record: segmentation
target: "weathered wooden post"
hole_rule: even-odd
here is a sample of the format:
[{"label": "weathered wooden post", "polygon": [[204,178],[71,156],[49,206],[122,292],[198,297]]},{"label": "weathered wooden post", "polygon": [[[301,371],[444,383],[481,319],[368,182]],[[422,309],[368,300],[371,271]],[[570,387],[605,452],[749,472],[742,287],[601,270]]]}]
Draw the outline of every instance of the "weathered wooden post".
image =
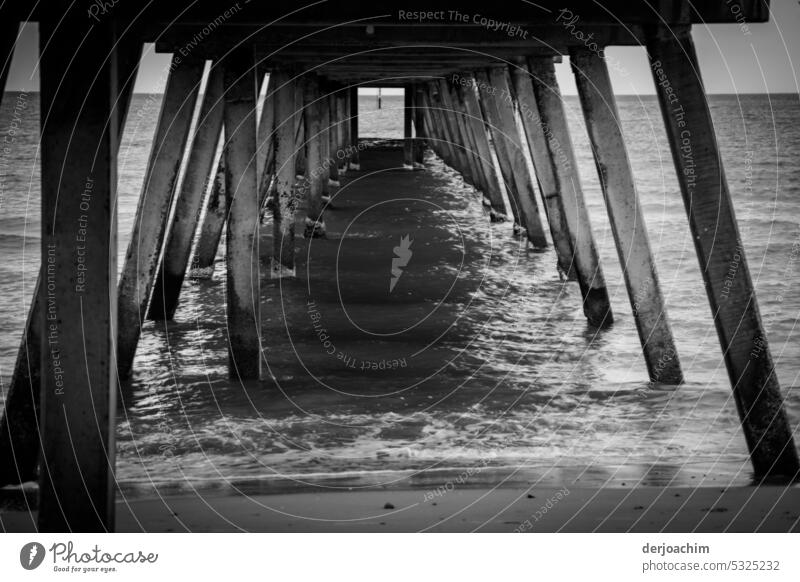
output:
[{"label": "weathered wooden post", "polygon": [[358,87],[351,87],[349,95],[350,131],[350,144],[352,152],[349,163],[349,169],[354,170],[360,170],[359,139],[358,123],[359,121],[359,110]]},{"label": "weathered wooden post", "polygon": [[448,143],[438,114],[437,107],[432,98],[432,90],[430,84],[426,84],[422,86],[422,97],[424,105],[424,113],[426,117],[426,125],[429,131],[428,132],[432,137],[431,146],[440,158],[450,165],[449,161],[451,158]]},{"label": "weathered wooden post", "polygon": [[446,161],[448,153],[444,145],[445,139],[442,132],[442,129],[435,114],[431,100],[429,87],[425,85],[421,85],[420,100],[422,104],[423,114],[425,120],[426,134],[429,136],[428,143],[431,148],[441,159]]},{"label": "weathered wooden post", "polygon": [[800,466],[791,428],[787,419],[774,366],[763,327],[719,151],[689,26],[676,26],[669,30],[661,29],[648,32],[647,43],[650,63],[684,202],[714,320],[756,477],[761,478],[775,477],[797,479]]},{"label": "weathered wooden post", "polygon": [[[44,316],[41,300],[41,291],[44,269],[40,269],[35,285],[31,304],[11,379],[5,397],[5,405],[0,422],[0,485],[23,483],[37,478],[40,447],[40,415],[42,322]],[[121,142],[140,59],[142,43],[133,35],[117,43],[117,132],[117,152]]]},{"label": "weathered wooden post", "polygon": [[212,177],[211,191],[207,199],[205,217],[201,226],[193,258],[191,263],[190,276],[199,279],[207,279],[213,276],[214,266],[227,215],[227,200],[225,182],[225,167],[224,156],[221,156],[215,173]]},{"label": "weathered wooden post", "polygon": [[294,84],[295,88],[295,109],[299,112],[295,119],[295,153],[296,151],[295,162],[296,176],[299,180],[305,176],[306,166],[306,162],[307,144],[305,140],[304,109],[305,85],[306,79],[301,77],[296,79]]},{"label": "weathered wooden post", "polygon": [[442,137],[441,144],[444,150],[445,154],[443,158],[447,164],[461,174],[464,179],[464,174],[463,170],[466,165],[466,159],[461,148],[457,144],[458,137],[452,124],[452,119],[446,108],[438,83],[431,83],[429,86],[429,101],[432,106],[432,113],[435,119],[435,123],[440,129]]},{"label": "weathered wooden post", "polygon": [[403,153],[404,169],[410,170],[414,170],[414,143],[412,126],[413,120],[413,88],[411,84],[404,85],[404,132]]},{"label": "weathered wooden post", "polygon": [[324,120],[320,110],[322,101],[319,94],[319,85],[316,78],[310,78],[304,83],[305,95],[304,120],[307,150],[305,175],[308,183],[307,194],[307,213],[305,224],[304,236],[308,238],[317,238],[325,236],[325,225],[323,215],[323,205],[324,183],[327,183],[327,176],[323,167],[325,156],[321,124]]},{"label": "weathered wooden post", "polygon": [[530,75],[523,58],[516,66],[510,67],[512,82],[523,127],[526,134],[530,153],[543,200],[560,272],[570,279],[575,279],[573,250],[564,208],[552,161],[548,153],[547,139],[545,135],[542,122],[533,92]]},{"label": "weathered wooden post", "polygon": [[335,159],[338,166],[339,177],[346,175],[348,167],[348,146],[347,131],[349,127],[348,116],[347,99],[348,93],[343,88],[336,96],[337,126],[336,124],[337,134],[337,148],[335,154]]},{"label": "weathered wooden post", "polygon": [[679,384],[683,379],[673,336],[667,318],[666,307],[662,296],[645,224],[620,124],[619,115],[606,63],[600,56],[587,50],[577,50],[570,53],[570,59],[574,73],[598,172],[624,277],[651,382]]},{"label": "weathered wooden post", "polygon": [[112,22],[89,23],[81,5],[64,13],[40,19],[41,85],[42,129],[41,152],[42,228],[41,255],[44,278],[38,292],[41,306],[41,393],[42,467],[40,478],[38,528],[40,532],[97,532],[114,530],[115,417],[117,380],[113,347],[116,334],[116,183],[118,136],[116,37]]},{"label": "weathered wooden post", "polygon": [[176,310],[188,263],[190,258],[194,236],[213,172],[215,159],[223,124],[223,72],[221,66],[211,67],[180,191],[176,198],[174,211],[162,259],[153,290],[148,317],[155,320],[172,319]]},{"label": "weathered wooden post", "polygon": [[328,137],[328,151],[327,164],[329,176],[329,185],[335,187],[340,187],[340,180],[337,154],[339,149],[338,136],[338,119],[337,100],[335,88],[331,88],[331,92],[325,99],[325,105],[328,109],[328,125],[327,129]]},{"label": "weathered wooden post", "polygon": [[294,186],[296,179],[295,159],[296,119],[298,115],[295,102],[295,82],[285,71],[279,70],[273,73],[275,79],[274,108],[274,116],[278,122],[274,137],[274,147],[276,159],[276,203],[273,210],[273,253],[271,267],[271,277],[295,276],[295,217],[298,204],[298,197]]},{"label": "weathered wooden post", "polygon": [[13,10],[9,7],[6,7],[6,11],[0,8],[0,32],[0,105],[2,104],[3,96],[10,67],[19,30],[20,19],[14,14],[10,14]]},{"label": "weathered wooden post", "polygon": [[118,308],[119,330],[117,350],[119,376],[124,379],[130,375],[143,320],[150,297],[155,275],[165,236],[171,203],[189,133],[205,62],[199,58],[174,56],[161,106],[161,110],[141,193],[119,286]]},{"label": "weathered wooden post", "polygon": [[506,184],[513,184],[510,191],[515,202],[519,205],[521,224],[534,248],[546,248],[548,244],[544,231],[532,180],[525,161],[521,139],[514,116],[513,102],[506,75],[506,67],[490,67],[487,77],[481,77],[482,73],[478,73],[478,80],[487,82],[489,88],[480,95],[485,104],[499,161]]},{"label": "weathered wooden post", "polygon": [[552,57],[537,57],[529,59],[533,90],[543,131],[546,137],[547,152],[556,182],[555,188],[560,194],[564,210],[564,217],[572,248],[575,273],[579,283],[583,300],[583,310],[590,324],[599,327],[610,325],[613,321],[613,316],[581,186],[576,162],[559,88],[555,75],[555,69]]},{"label": "weathered wooden post", "polygon": [[422,90],[416,83],[412,85],[412,92],[413,98],[412,102],[413,108],[413,119],[415,136],[413,157],[415,166],[420,168],[424,168],[424,159],[426,144],[426,134],[424,116],[424,111],[422,105]]},{"label": "weathered wooden post", "polygon": [[457,118],[450,98],[449,87],[444,79],[440,79],[435,85],[435,98],[438,100],[440,107],[439,111],[442,116],[452,152],[453,161],[456,165],[454,167],[461,175],[466,182],[473,185],[477,182],[473,179],[471,163],[465,145],[465,141],[462,137]]},{"label": "weathered wooden post", "polygon": [[440,90],[444,96],[444,102],[450,111],[458,142],[466,162],[468,180],[477,190],[486,191],[486,185],[483,180],[482,167],[477,159],[476,146],[472,143],[471,136],[465,121],[463,112],[453,87],[445,80],[440,80]]},{"label": "weathered wooden post", "polygon": [[320,158],[321,162],[317,170],[321,173],[322,200],[325,205],[330,201],[331,174],[330,165],[330,122],[331,124],[329,103],[328,84],[321,79],[316,80],[319,88],[318,97],[318,102],[314,105],[320,117],[318,141],[320,152]]},{"label": "weathered wooden post", "polygon": [[[207,279],[213,276],[214,266],[227,216],[227,203],[225,183],[225,155],[219,157],[215,172],[210,178],[212,185],[206,204],[206,212],[200,230],[190,269],[190,277],[197,279]],[[259,208],[263,209],[266,198],[270,193],[271,174],[274,170],[274,150],[269,142],[274,126],[272,114],[268,107],[259,122],[258,139],[258,149],[266,151],[263,163],[263,169],[259,181]],[[271,92],[268,84],[267,95]],[[265,84],[270,83],[267,78]],[[259,77],[264,76],[259,72]]]},{"label": "weathered wooden post", "polygon": [[259,214],[258,179],[256,165],[256,117],[257,85],[253,48],[245,45],[228,54],[222,65],[224,69],[224,135],[225,183],[227,198],[226,262],[227,270],[226,291],[230,376],[244,379],[259,379],[261,369],[261,341],[259,243]]},{"label": "weathered wooden post", "polygon": [[484,121],[476,94],[474,77],[468,76],[466,78],[467,86],[457,85],[456,89],[466,113],[466,122],[472,134],[476,149],[476,155],[478,162],[482,167],[486,188],[484,192],[484,206],[488,207],[491,221],[496,222],[506,221],[506,210],[500,185],[491,154],[490,147]]},{"label": "weathered wooden post", "polygon": [[[266,94],[257,128],[257,147],[259,163],[257,167],[259,179],[259,199],[263,214],[264,208],[269,207],[271,203],[268,199],[275,169],[274,133],[275,127],[274,109],[271,103],[271,97],[275,87],[274,79],[270,73],[266,83]],[[262,77],[260,70],[257,76]]]},{"label": "weathered wooden post", "polygon": [[503,133],[497,124],[499,114],[492,100],[494,90],[485,71],[476,71],[473,76],[476,81],[478,105],[486,122],[486,126],[491,137],[490,146],[494,151],[500,170],[500,181],[507,195],[511,213],[513,218],[513,226],[516,234],[521,228],[524,220],[515,181],[513,175],[514,171],[509,162],[509,156],[506,151],[507,144],[505,139],[498,139],[498,134]]}]

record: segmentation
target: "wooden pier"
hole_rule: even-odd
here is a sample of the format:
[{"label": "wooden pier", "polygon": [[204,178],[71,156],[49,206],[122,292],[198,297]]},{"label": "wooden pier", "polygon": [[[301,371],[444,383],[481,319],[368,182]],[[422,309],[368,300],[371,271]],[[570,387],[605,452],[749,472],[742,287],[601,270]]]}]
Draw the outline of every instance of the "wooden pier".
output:
[{"label": "wooden pier", "polygon": [[[392,87],[405,89],[403,164],[407,170],[424,170],[423,152],[430,149],[482,193],[487,219],[518,230],[534,250],[553,246],[566,285],[578,285],[587,325],[601,329],[614,321],[591,222],[610,221],[650,381],[673,384],[683,382],[679,351],[671,331],[603,52],[607,46],[646,46],[679,181],[674,193],[683,197],[710,306],[756,478],[789,481],[797,479],[800,464],[761,320],[690,33],[696,23],[764,22],[769,17],[766,2],[743,0],[736,14],[722,1],[661,0],[626,5],[613,15],[592,1],[513,3],[492,7],[472,1],[458,2],[459,14],[487,16],[506,27],[494,30],[479,18],[452,18],[448,2],[385,2],[375,8],[339,0],[303,7],[289,1],[237,3],[204,0],[143,6],[120,2],[91,17],[92,1],[55,1],[32,12],[0,7],[0,88],[4,88],[19,22],[36,21],[40,30],[42,223],[41,270],[0,425],[0,486],[38,479],[40,531],[105,531],[114,529],[114,427],[118,385],[131,373],[143,320],[173,318],[188,270],[209,274],[224,231],[230,376],[255,381],[262,375],[262,351],[260,283],[266,277],[295,277],[295,236],[325,237],[330,201],[345,174],[360,170],[358,88]],[[117,156],[143,43],[173,57],[125,263],[117,279]],[[609,215],[589,217],[554,67],[569,55]],[[259,258],[263,213],[271,213],[274,245],[266,269]],[[732,256],[741,256],[734,279],[726,279]],[[258,112],[259,90],[267,77],[266,100]],[[691,167],[681,152],[688,146],[694,153]],[[580,19],[565,27],[564,10]],[[186,163],[186,177],[178,188],[180,167]]]}]

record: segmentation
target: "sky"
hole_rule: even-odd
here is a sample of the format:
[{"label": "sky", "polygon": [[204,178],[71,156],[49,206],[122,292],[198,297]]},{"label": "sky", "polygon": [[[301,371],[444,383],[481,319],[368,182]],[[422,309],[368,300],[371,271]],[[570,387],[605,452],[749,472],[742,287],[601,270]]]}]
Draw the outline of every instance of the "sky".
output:
[{"label": "sky", "polygon": [[[697,49],[701,72],[708,93],[800,93],[799,73],[795,68],[795,63],[800,64],[800,2],[796,0],[771,0],[772,15],[768,23],[758,24],[695,25],[692,32]],[[615,94],[653,94],[654,86],[643,47],[610,47],[606,53]],[[38,34],[38,24],[23,24],[20,32],[6,88],[12,91],[38,91],[38,73],[36,69]],[[163,91],[170,55],[154,53],[154,46],[146,44],[135,90],[141,93],[155,93]],[[574,79],[565,58],[565,63],[557,66],[559,84],[563,94],[572,95],[577,94]],[[391,94],[393,90],[386,90],[384,94]]]}]

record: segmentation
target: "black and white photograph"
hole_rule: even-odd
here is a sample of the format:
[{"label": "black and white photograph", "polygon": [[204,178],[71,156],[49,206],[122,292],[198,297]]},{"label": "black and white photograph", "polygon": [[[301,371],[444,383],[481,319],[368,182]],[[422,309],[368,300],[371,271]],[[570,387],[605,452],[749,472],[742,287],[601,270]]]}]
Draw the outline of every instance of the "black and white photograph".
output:
[{"label": "black and white photograph", "polygon": [[[796,578],[789,534],[800,531],[800,329],[800,4],[795,0],[507,0],[502,2],[309,0],[0,0],[0,570],[8,580],[76,574],[121,580],[205,572],[199,560],[172,571],[176,557],[207,553],[207,576],[242,545],[242,566],[276,558],[294,569],[265,569],[280,580],[329,571],[332,580],[507,577],[526,551],[557,568],[537,573],[685,579]],[[323,558],[334,544],[387,549],[396,538],[403,545],[370,566],[372,558]],[[604,554],[602,566],[580,558],[582,548]]]}]

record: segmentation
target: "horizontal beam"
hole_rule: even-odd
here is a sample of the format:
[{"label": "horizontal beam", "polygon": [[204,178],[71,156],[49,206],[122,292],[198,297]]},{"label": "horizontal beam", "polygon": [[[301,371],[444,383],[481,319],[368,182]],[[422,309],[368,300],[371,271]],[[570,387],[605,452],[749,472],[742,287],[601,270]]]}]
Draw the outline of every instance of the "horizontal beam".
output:
[{"label": "horizontal beam", "polygon": [[[388,0],[370,5],[346,0],[330,0],[326,2],[308,2],[304,7],[293,0],[223,4],[215,0],[185,0],[150,4],[143,7],[140,3],[120,3],[103,13],[104,17],[135,19],[151,26],[155,35],[173,23],[201,25],[222,21],[228,24],[255,24],[276,29],[284,26],[341,24],[367,20],[377,27],[382,24],[401,25],[410,28],[421,28],[426,24],[463,24],[481,27],[481,18],[490,18],[498,22],[522,23],[529,22],[552,23],[566,8],[585,24],[635,24],[734,23],[739,16],[750,22],[766,22],[769,16],[769,4],[761,0],[738,0],[739,11],[734,13],[727,2],[719,0],[650,0],[646,2],[615,3],[612,10],[593,0],[539,0],[535,2],[497,2],[489,6],[480,0],[462,0],[455,11],[452,0]],[[38,10],[38,14],[45,18],[58,19],[57,11]],[[413,13],[423,13],[426,17],[420,22]]]},{"label": "horizontal beam", "polygon": [[157,52],[190,52],[210,58],[222,57],[240,43],[256,44],[258,59],[285,59],[297,56],[315,55],[329,59],[344,55],[363,54],[378,50],[397,50],[401,52],[412,49],[440,52],[448,50],[456,54],[482,53],[487,56],[527,54],[534,51],[550,54],[566,54],[569,48],[585,46],[587,42],[597,42],[598,46],[622,45],[637,46],[644,42],[643,28],[638,25],[593,25],[550,21],[546,26],[539,21],[520,24],[513,35],[483,27],[448,25],[410,27],[406,26],[357,27],[266,27],[254,25],[235,26],[224,24],[214,27],[195,25],[173,25],[161,31],[154,40]]}]

